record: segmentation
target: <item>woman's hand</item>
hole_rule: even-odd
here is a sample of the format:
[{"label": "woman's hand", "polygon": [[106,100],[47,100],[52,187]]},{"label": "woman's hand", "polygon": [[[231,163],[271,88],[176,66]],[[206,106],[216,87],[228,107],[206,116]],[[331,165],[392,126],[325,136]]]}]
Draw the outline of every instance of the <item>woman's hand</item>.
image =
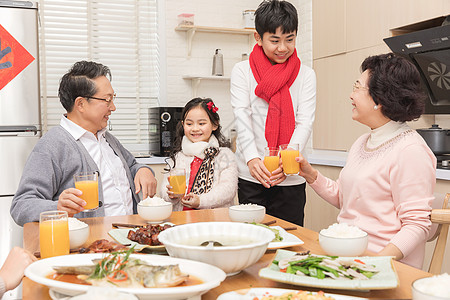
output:
[{"label": "woman's hand", "polygon": [[10,252],[7,257],[3,265],[0,270],[0,276],[3,280],[7,291],[16,288],[20,283],[24,275],[24,271],[29,264],[38,259],[30,253],[30,252],[19,247],[14,247]]},{"label": "woman's hand", "polygon": [[200,200],[199,196],[193,193],[189,193],[181,199],[181,203],[185,206],[189,208],[198,208],[200,204]]},{"label": "woman's hand", "polygon": [[261,183],[264,187],[269,188],[271,187],[270,182],[270,178],[271,174],[270,173],[265,166],[263,162],[260,158],[255,158],[250,160],[247,164],[251,175],[253,177]]},{"label": "woman's hand", "polygon": [[273,186],[277,185],[282,182],[286,179],[286,175],[284,173],[281,164],[277,169],[273,171],[270,177],[270,185]]},{"label": "woman's hand", "polygon": [[311,166],[308,161],[304,158],[302,154],[299,154],[299,157],[296,158],[296,160],[300,165],[300,170],[298,174],[303,177],[304,177],[306,181],[310,184],[314,182],[317,178],[318,174],[318,171]]},{"label": "woman's hand", "polygon": [[394,259],[397,260],[401,260],[404,256],[400,249],[393,244],[392,243],[388,243],[385,248],[384,248],[379,252],[376,254],[379,256],[394,256]]}]

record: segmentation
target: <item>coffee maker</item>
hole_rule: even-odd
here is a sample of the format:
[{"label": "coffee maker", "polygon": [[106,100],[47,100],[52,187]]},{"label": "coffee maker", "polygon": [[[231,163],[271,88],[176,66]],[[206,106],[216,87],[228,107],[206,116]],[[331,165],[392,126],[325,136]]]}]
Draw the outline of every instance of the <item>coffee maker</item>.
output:
[{"label": "coffee maker", "polygon": [[176,134],[176,127],[178,123],[182,118],[182,113],[183,107],[154,107],[149,109],[149,129],[150,151],[153,155],[166,157],[170,154],[172,147]]}]

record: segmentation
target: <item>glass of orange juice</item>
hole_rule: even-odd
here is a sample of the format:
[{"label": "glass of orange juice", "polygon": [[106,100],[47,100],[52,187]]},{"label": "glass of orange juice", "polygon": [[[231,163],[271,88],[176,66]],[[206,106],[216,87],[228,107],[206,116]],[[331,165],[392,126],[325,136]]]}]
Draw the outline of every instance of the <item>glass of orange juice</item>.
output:
[{"label": "glass of orange juice", "polygon": [[99,206],[98,191],[98,172],[85,172],[75,175],[74,176],[75,188],[82,191],[82,195],[79,197],[87,203],[84,207],[84,211],[87,212],[96,210]]},{"label": "glass of orange juice", "polygon": [[41,258],[45,258],[62,255],[68,255],[70,251],[69,231],[68,222],[68,216],[67,212],[63,211],[48,211],[40,213],[39,232],[40,252]]},{"label": "glass of orange juice", "polygon": [[182,194],[184,195],[186,191],[186,172],[184,168],[174,168],[170,170],[169,183],[169,185],[173,188],[169,189],[175,194]]},{"label": "glass of orange juice", "polygon": [[278,153],[279,155],[279,149],[276,147],[265,147],[265,152],[264,159],[263,161],[265,166],[268,170],[271,173],[276,170],[279,166],[279,158]]},{"label": "glass of orange juice", "polygon": [[300,170],[300,166],[299,163],[294,159],[299,156],[299,145],[297,144],[283,144],[279,146],[280,150],[280,154],[283,166],[283,170],[285,174],[285,175],[289,176],[293,175],[298,174]]}]

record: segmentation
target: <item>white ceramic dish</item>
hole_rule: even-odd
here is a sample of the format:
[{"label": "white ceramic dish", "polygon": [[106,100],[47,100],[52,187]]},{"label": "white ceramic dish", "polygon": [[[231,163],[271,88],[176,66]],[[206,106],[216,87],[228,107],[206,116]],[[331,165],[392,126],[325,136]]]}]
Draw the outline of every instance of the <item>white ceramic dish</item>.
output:
[{"label": "white ceramic dish", "polygon": [[[202,280],[203,284],[188,286],[165,288],[141,288],[137,289],[127,288],[118,288],[119,291],[134,294],[141,300],[175,300],[202,295],[211,289],[219,286],[226,276],[224,272],[218,268],[214,266],[199,262],[158,255],[152,255],[132,254],[131,257],[138,258],[154,265],[179,264],[181,271],[185,273],[196,277]],[[72,254],[74,255],[59,256],[50,258],[42,259],[31,264],[25,271],[25,275],[30,279],[40,284],[45,285],[59,293],[72,296],[78,295],[86,292],[89,286],[62,282],[47,278],[45,277],[53,271],[52,266],[61,265],[79,265],[90,264],[92,260],[102,258],[104,254]]]},{"label": "white ceramic dish", "polygon": [[148,223],[153,224],[158,224],[169,218],[171,216],[173,207],[172,203],[168,202],[164,203],[166,204],[147,206],[148,205],[143,205],[140,203],[137,204],[137,207],[138,215],[142,218]]},{"label": "white ceramic dish", "polygon": [[[275,234],[266,228],[250,224],[235,222],[200,222],[180,225],[167,229],[159,234],[158,239],[164,244],[169,255],[174,257],[178,257],[200,261],[214,265],[220,268],[230,276],[238,273],[242,270],[256,263],[264,254],[270,241],[275,238]],[[224,246],[215,247],[203,246],[199,246],[202,242],[211,240],[221,242]],[[243,243],[226,246],[233,241],[238,241]]]},{"label": "white ceramic dish", "polygon": [[[442,293],[442,291],[443,285],[442,287],[440,283],[437,287],[435,282],[432,286],[428,286],[425,290],[423,284],[427,282],[428,280],[428,285],[430,284],[430,280],[437,276],[432,276],[434,277],[429,277],[417,279],[412,283],[412,299],[415,300],[446,300],[450,299],[450,297],[442,297],[434,295],[432,295],[429,293],[424,292],[424,290],[432,291],[436,294],[437,291],[440,291],[437,293]],[[449,282],[442,282],[442,284],[446,284],[447,288]]]},{"label": "white ceramic dish", "polygon": [[[265,295],[279,296],[285,293],[290,292],[296,292],[299,290],[294,290],[274,288],[252,288],[248,289],[243,289],[229,292],[221,294],[216,300],[255,300],[260,298]],[[362,298],[358,297],[341,295],[335,294],[325,293],[326,296],[332,297],[336,300],[368,300],[368,298]],[[312,294],[316,294],[316,292],[312,292]]]},{"label": "white ceramic dish", "polygon": [[242,222],[253,223],[251,222],[260,223],[264,218],[266,213],[266,209],[264,206],[256,205],[247,205],[244,204],[240,205],[236,205],[232,206],[228,209],[230,220],[234,222]]},{"label": "white ceramic dish", "polygon": [[[371,279],[365,280],[354,279],[352,280],[335,280],[330,278],[322,279],[306,276],[302,276],[280,272],[278,266],[271,263],[269,266],[260,270],[259,276],[279,282],[289,283],[294,285],[323,288],[350,290],[371,290],[396,288],[399,283],[397,274],[392,264],[392,257],[382,256],[375,256],[373,257],[349,257],[349,259],[358,259],[367,264],[374,265],[380,272],[372,277]],[[278,250],[273,260],[280,260],[294,256],[297,252],[288,251],[280,249]]]},{"label": "white ceramic dish", "polygon": [[[135,246],[136,251],[141,251],[142,249],[147,248],[151,250],[161,250],[161,251],[165,250],[165,249],[164,245],[153,246],[141,244],[138,243],[128,239],[128,232],[131,230],[136,230],[136,228],[119,228],[117,229],[113,229],[108,232],[109,235],[120,244],[125,245]],[[162,225],[168,224],[173,226],[175,224],[168,222],[164,223],[158,225],[164,226]]]},{"label": "white ceramic dish", "polygon": [[361,237],[333,237],[325,235],[320,232],[319,235],[319,241],[320,245],[325,252],[329,255],[336,256],[357,256],[362,255],[366,251],[368,244],[368,233],[364,232],[365,235]]},{"label": "white ceramic dish", "polygon": [[70,249],[75,249],[80,247],[86,242],[88,238],[90,233],[90,229],[88,225],[86,223],[86,226],[80,228],[74,229],[69,229],[69,231]]},{"label": "white ceramic dish", "polygon": [[280,242],[270,242],[267,249],[271,250],[288,247],[297,246],[304,244],[304,243],[301,239],[294,235],[289,233],[281,227],[279,226],[269,226],[275,228],[279,231],[279,235],[284,239]]}]

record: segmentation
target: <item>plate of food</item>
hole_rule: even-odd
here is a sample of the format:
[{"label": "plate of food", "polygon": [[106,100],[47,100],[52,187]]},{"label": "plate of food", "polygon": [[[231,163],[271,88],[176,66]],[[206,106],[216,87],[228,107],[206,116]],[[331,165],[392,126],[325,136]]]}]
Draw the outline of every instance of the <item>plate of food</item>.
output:
[{"label": "plate of food", "polygon": [[398,277],[395,269],[392,263],[392,257],[388,256],[360,257],[343,257],[307,254],[302,255],[295,252],[279,249],[276,254],[270,265],[264,268],[259,271],[259,276],[276,281],[295,285],[322,288],[354,290],[371,290],[396,288],[398,285]]},{"label": "plate of food", "polygon": [[163,224],[153,225],[149,224],[138,228],[127,228],[111,229],[108,233],[112,238],[123,245],[127,245],[134,246],[136,251],[140,251],[146,248],[153,250],[163,250],[166,248],[159,241],[157,237],[160,232],[175,225],[168,222]]},{"label": "plate of food", "polygon": [[128,251],[119,252],[108,254],[77,254],[53,257],[39,260],[27,267],[25,274],[29,279],[46,286],[58,293],[70,296],[86,293],[91,286],[104,286],[116,287],[118,291],[135,295],[140,299],[185,299],[190,297],[199,296],[211,289],[218,286],[226,277],[225,273],[220,269],[214,266],[200,262],[158,255],[142,254],[131,254],[132,248]]},{"label": "plate of food", "polygon": [[268,228],[275,232],[276,236],[274,241],[273,241],[268,245],[268,249],[272,250],[282,248],[296,246],[304,244],[304,243],[301,239],[294,235],[287,232],[286,230],[279,226],[269,226]]},{"label": "plate of food", "polygon": [[221,294],[216,300],[283,300],[287,299],[298,300],[304,299],[313,300],[368,300],[367,298],[363,298],[357,297],[326,293],[320,291],[318,292],[314,292],[298,290],[283,289],[277,288],[251,288],[247,289],[243,289],[229,292]]}]

